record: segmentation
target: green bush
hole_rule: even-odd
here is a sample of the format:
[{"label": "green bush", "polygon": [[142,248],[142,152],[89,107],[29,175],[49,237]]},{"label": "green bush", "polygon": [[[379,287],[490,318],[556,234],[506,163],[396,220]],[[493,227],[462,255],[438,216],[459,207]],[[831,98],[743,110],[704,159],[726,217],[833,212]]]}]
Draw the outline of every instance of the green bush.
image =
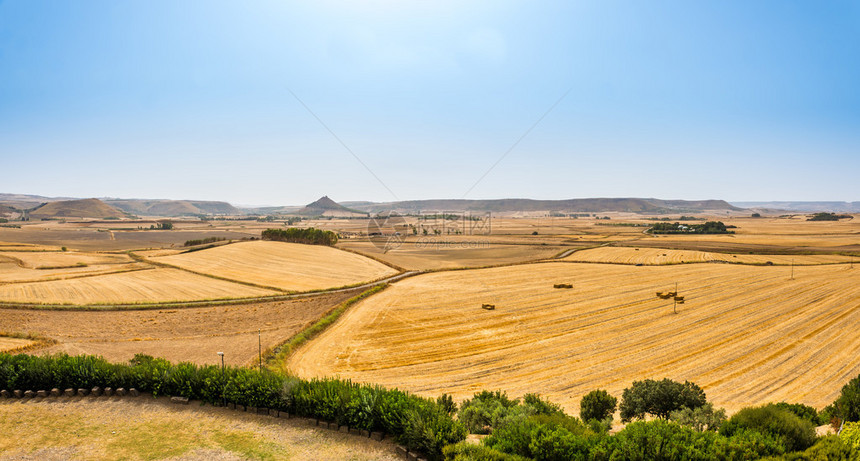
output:
[{"label": "green bush", "polygon": [[504,453],[486,446],[473,444],[466,442],[462,442],[455,444],[446,446],[443,450],[444,459],[447,461],[527,461],[530,459],[521,456]]},{"label": "green bush", "polygon": [[527,413],[537,415],[543,415],[564,414],[560,406],[547,400],[542,400],[539,394],[530,393],[523,396],[523,406],[527,408]]},{"label": "green bush", "polygon": [[491,435],[484,440],[485,445],[496,450],[507,453],[521,456],[531,458],[532,454],[530,446],[535,432],[542,425],[535,420],[525,417],[510,418],[503,424],[496,428]]},{"label": "green bush", "polygon": [[336,233],[329,231],[308,227],[310,228],[267,229],[262,232],[261,236],[263,240],[270,240],[296,243],[332,246],[336,244],[338,239]]},{"label": "green bush", "polygon": [[859,453],[860,453],[860,423],[856,422],[845,422],[839,434],[840,439],[847,445]]},{"label": "green bush", "polygon": [[57,388],[123,387],[134,388],[157,395],[179,395],[212,404],[220,404],[224,400],[241,405],[276,409],[298,415],[330,420],[352,427],[386,432],[394,436],[397,441],[412,450],[420,451],[437,460],[441,455],[443,447],[466,439],[466,429],[434,400],[418,397],[395,389],[389,390],[378,386],[362,385],[339,379],[304,380],[277,374],[270,371],[234,367],[200,366],[189,363],[172,364],[166,360],[138,354],[127,364],[112,364],[99,357],[58,355],[41,357],[25,355],[0,354],[0,388],[9,389],[38,390]]},{"label": "green bush", "polygon": [[781,402],[774,404],[778,408],[789,411],[801,418],[809,421],[816,426],[829,423],[828,419],[821,420],[823,419],[816,409],[810,406],[798,403],[793,404],[785,402]]},{"label": "green bush", "polygon": [[835,435],[821,438],[811,447],[802,452],[789,453],[784,456],[785,461],[840,461],[845,460],[860,461],[860,451],[854,449],[841,438]]},{"label": "green bush", "polygon": [[437,398],[437,404],[446,411],[449,415],[454,415],[457,411],[457,406],[454,401],[452,396],[444,393]]},{"label": "green bush", "polygon": [[540,426],[534,433],[531,441],[529,447],[530,452],[535,460],[548,461],[588,460],[592,443],[587,437],[573,434],[563,427],[556,427]]},{"label": "green bush", "polygon": [[824,410],[836,417],[848,421],[855,422],[860,421],[860,375],[849,381],[841,390],[840,395],[829,407]]},{"label": "green bush", "polygon": [[797,416],[791,412],[771,404],[758,407],[750,407],[742,409],[721,426],[720,434],[730,437],[741,430],[755,431],[764,434],[773,436],[780,441],[786,452],[805,450],[814,444],[816,437],[815,428],[812,423]]},{"label": "green bush", "polygon": [[706,397],[704,391],[696,384],[686,381],[682,383],[665,378],[660,381],[648,379],[641,381],[634,381],[631,387],[624,390],[620,406],[621,418],[622,422],[627,422],[633,419],[644,419],[647,414],[663,419],[668,419],[671,412],[685,408],[698,408],[706,403]]},{"label": "green bush", "polygon": [[699,432],[671,421],[655,420],[647,422],[636,422],[629,425],[615,436],[603,439],[601,443],[592,448],[592,459],[633,460],[732,460],[757,459],[766,456],[780,455],[784,453],[783,448],[775,438],[763,434],[740,431],[733,437],[726,437],[714,432]]},{"label": "green bush", "polygon": [[580,407],[580,418],[584,421],[595,420],[602,421],[612,417],[617,407],[617,398],[611,395],[605,390],[598,389],[590,392],[581,398]]},{"label": "green bush", "polygon": [[716,431],[726,419],[726,413],[724,409],[714,409],[712,403],[707,403],[704,405],[694,409],[686,407],[671,413],[669,419],[684,426],[690,427],[700,432],[705,431]]},{"label": "green bush", "polygon": [[493,392],[485,390],[475,394],[472,399],[468,399],[462,402],[458,415],[459,419],[466,427],[470,433],[485,434],[490,432],[492,428],[496,427],[502,419],[509,415],[510,410],[519,405],[519,401],[509,399],[505,393],[501,391],[497,391]]},{"label": "green bush", "polygon": [[708,440],[702,440],[701,434],[689,428],[670,422],[659,420],[647,422],[636,422],[628,425],[614,437],[614,443],[610,444],[611,450],[611,459],[640,460],[673,460],[677,459],[696,460],[712,459],[708,453],[711,443],[702,443]]}]

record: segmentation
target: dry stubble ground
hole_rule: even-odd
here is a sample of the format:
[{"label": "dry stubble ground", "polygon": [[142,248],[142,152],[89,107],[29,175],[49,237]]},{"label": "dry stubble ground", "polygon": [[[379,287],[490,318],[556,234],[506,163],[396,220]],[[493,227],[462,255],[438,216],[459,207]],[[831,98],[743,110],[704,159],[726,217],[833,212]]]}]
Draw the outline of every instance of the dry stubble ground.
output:
[{"label": "dry stubble ground", "polygon": [[224,352],[228,364],[242,365],[256,358],[258,353],[258,330],[262,329],[262,345],[264,349],[273,346],[290,337],[348,298],[357,295],[361,290],[349,291],[293,300],[192,308],[114,311],[65,311],[0,309],[0,330],[36,334],[56,340],[58,344],[34,353],[95,354],[115,362],[126,362],[138,352],[165,358],[175,362],[188,361],[200,364],[214,364],[218,359],[216,352]]},{"label": "dry stubble ground", "polygon": [[[575,413],[581,395],[601,387],[617,396],[635,380],[666,377],[696,382],[703,387],[712,401],[732,411],[741,407],[771,401],[801,402],[821,408],[833,400],[845,382],[860,373],[860,364],[854,360],[860,353],[860,268],[849,269],[847,265],[809,266],[795,269],[795,280],[790,280],[789,268],[715,264],[699,264],[643,267],[559,262],[486,269],[434,273],[408,278],[351,308],[334,326],[293,355],[288,365],[301,376],[335,376],[408,389],[432,397],[447,391],[461,400],[482,389],[503,389],[515,396],[537,391]],[[671,301],[657,299],[655,292],[672,290],[676,281],[687,302],[673,315]],[[571,283],[574,289],[553,289],[553,283]],[[496,305],[492,312],[481,308],[483,302]]]},{"label": "dry stubble ground", "polygon": [[86,397],[0,401],[0,460],[110,460],[121,459],[138,460],[161,459],[184,460],[234,460],[247,459],[307,461],[326,460],[397,460],[393,445],[355,436],[303,426],[296,420],[277,419],[192,403],[188,406],[171,405],[165,398],[153,399],[145,395],[135,399],[110,397]]}]

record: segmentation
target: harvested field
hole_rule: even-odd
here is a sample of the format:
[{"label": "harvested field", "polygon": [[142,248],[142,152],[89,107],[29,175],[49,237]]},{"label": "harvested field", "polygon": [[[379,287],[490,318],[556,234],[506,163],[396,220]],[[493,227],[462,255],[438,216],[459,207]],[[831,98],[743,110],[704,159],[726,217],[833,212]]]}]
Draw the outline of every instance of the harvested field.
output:
[{"label": "harvested field", "polygon": [[847,263],[853,259],[849,256],[837,255],[768,255],[746,254],[729,254],[697,251],[654,248],[610,247],[602,247],[578,251],[564,258],[565,261],[580,262],[597,262],[623,264],[636,264],[655,265],[689,263],[721,261],[726,262],[744,264],[765,264],[769,262],[779,265],[789,265],[793,263],[799,265]]},{"label": "harvested field", "polygon": [[58,343],[36,353],[52,353],[87,354],[100,355],[113,362],[126,362],[138,353],[166,358],[174,362],[188,361],[200,364],[220,364],[216,351],[225,352],[226,364],[245,365],[258,356],[258,330],[262,330],[262,348],[273,347],[320,318],[337,305],[362,291],[350,290],[343,292],[291,300],[191,308],[113,311],[63,311],[0,309],[0,331],[26,331],[56,340]]},{"label": "harvested field", "polygon": [[14,338],[0,336],[0,352],[3,352],[12,350],[16,350],[30,346],[36,342],[28,339]]},{"label": "harvested field", "polygon": [[[733,410],[770,401],[800,402],[818,407],[831,403],[847,380],[860,374],[860,336],[856,335],[860,319],[860,268],[849,269],[845,265],[796,267],[792,281],[787,267],[700,264],[644,267],[560,262],[426,274],[406,279],[353,307],[332,327],[293,355],[288,365],[301,376],[334,376],[398,387],[433,397],[447,391],[460,400],[482,389],[503,389],[515,396],[536,391],[576,413],[581,395],[601,387],[618,397],[635,380],[666,377],[699,383],[715,404]],[[655,291],[674,291],[675,283],[687,302],[673,315],[671,301],[657,299]],[[555,283],[572,283],[572,290],[552,289]],[[480,309],[484,303],[495,304],[495,311]]]},{"label": "harvested field", "polygon": [[13,436],[0,438],[0,459],[60,460],[65,459],[100,460],[134,459],[230,460],[251,459],[330,460],[399,460],[392,444],[321,429],[311,428],[295,419],[279,419],[195,404],[184,406],[169,403],[169,397],[154,398],[143,396],[137,398],[97,397],[22,400],[10,400],[0,403],[0,430]]},{"label": "harvested field", "polygon": [[410,270],[427,270],[464,267],[477,267],[538,260],[553,257],[568,247],[553,245],[536,245],[496,243],[488,239],[477,238],[470,240],[442,239],[419,242],[409,241],[397,248],[384,253],[382,249],[367,241],[342,241],[338,247],[356,251]]},{"label": "harvested field", "polygon": [[7,283],[34,282],[52,280],[70,279],[80,277],[115,273],[146,268],[151,266],[139,263],[117,264],[109,264],[82,266],[75,266],[66,268],[46,269],[33,269],[21,267],[18,263],[11,260],[4,260],[0,255],[0,285]]},{"label": "harvested field", "polygon": [[19,261],[26,268],[38,269],[49,268],[68,268],[83,265],[132,263],[133,261],[127,254],[88,253],[82,252],[20,252],[4,251],[0,253],[0,261],[4,256]]},{"label": "harvested field", "polygon": [[395,269],[363,256],[324,246],[267,241],[254,241],[237,243],[204,250],[170,256],[152,258],[153,262],[163,263],[200,273],[204,273],[239,281],[297,291],[307,291],[337,287],[372,281],[397,274]]},{"label": "harvested field", "polygon": [[145,303],[251,297],[273,295],[279,292],[211,278],[175,269],[157,268],[64,280],[19,283],[0,285],[0,302],[10,302],[54,304],[73,304],[77,305],[92,304]]}]

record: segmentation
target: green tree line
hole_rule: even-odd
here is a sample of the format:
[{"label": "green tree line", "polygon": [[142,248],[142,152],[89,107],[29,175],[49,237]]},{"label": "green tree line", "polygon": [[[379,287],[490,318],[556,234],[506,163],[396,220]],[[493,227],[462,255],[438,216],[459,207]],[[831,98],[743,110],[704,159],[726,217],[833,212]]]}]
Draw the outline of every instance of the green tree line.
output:
[{"label": "green tree line", "polygon": [[332,246],[337,243],[338,238],[336,233],[329,231],[308,227],[310,228],[265,229],[262,233],[262,239],[266,240],[281,241],[295,243]]}]

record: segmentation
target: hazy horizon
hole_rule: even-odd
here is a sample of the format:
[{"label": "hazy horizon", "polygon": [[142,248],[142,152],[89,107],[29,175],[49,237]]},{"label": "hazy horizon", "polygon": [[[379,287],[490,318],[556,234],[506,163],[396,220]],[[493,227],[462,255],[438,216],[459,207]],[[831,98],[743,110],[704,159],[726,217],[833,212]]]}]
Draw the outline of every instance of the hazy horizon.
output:
[{"label": "hazy horizon", "polygon": [[218,200],[251,206],[307,204],[326,194],[337,201],[443,199],[650,197],[665,199],[747,201],[860,201],[860,86],[860,65],[853,47],[860,39],[860,4],[853,2],[804,3],[764,2],[475,2],[246,2],[59,2],[4,0],[0,2],[0,162],[5,190],[44,196],[151,198]]}]

